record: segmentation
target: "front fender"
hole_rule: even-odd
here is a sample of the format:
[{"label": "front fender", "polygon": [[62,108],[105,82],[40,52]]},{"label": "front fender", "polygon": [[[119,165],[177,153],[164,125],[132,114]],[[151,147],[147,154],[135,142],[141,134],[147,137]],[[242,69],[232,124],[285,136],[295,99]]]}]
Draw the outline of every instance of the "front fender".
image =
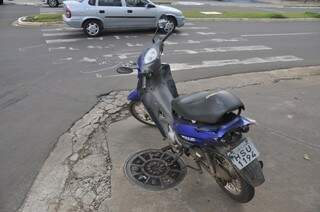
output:
[{"label": "front fender", "polygon": [[135,90],[132,90],[129,94],[127,99],[130,101],[141,101],[141,97],[140,93],[137,89],[133,89]]}]

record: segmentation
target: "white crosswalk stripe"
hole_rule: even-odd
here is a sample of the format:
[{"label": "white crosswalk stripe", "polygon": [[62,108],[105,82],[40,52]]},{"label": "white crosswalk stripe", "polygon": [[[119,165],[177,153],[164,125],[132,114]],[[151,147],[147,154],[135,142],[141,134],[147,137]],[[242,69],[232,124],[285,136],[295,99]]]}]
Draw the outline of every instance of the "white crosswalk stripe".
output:
[{"label": "white crosswalk stripe", "polygon": [[268,63],[283,62],[300,61],[304,59],[295,56],[289,55],[285,55],[283,56],[278,56],[261,58],[257,57],[253,58],[249,58],[244,60],[236,59],[220,60],[204,61],[200,64],[196,64],[178,63],[170,64],[172,70],[175,71],[180,71],[194,69],[206,68],[215,67],[219,67],[229,65],[240,65],[255,64]]},{"label": "white crosswalk stripe", "polygon": [[70,36],[79,34],[79,32],[59,32],[57,33],[43,33],[43,36],[46,37],[61,36],[67,36],[72,35]]},{"label": "white crosswalk stripe", "polygon": [[49,44],[65,43],[75,42],[80,41],[85,39],[77,38],[79,39],[58,39],[46,40],[46,43]]},{"label": "white crosswalk stripe", "polygon": [[[175,63],[170,63],[171,71],[175,72],[179,71],[194,70],[205,68],[216,67],[221,67],[229,65],[238,65],[259,64],[268,63],[285,62],[300,61],[304,59],[291,55],[285,55],[281,56],[267,57],[260,58],[258,57],[245,59],[243,60],[239,59],[217,60],[208,61],[204,61],[200,64]],[[126,77],[133,75],[136,75],[136,73],[132,73],[130,74],[123,74],[109,75],[102,77],[105,78]],[[100,69],[100,71],[104,71],[102,70]]]}]

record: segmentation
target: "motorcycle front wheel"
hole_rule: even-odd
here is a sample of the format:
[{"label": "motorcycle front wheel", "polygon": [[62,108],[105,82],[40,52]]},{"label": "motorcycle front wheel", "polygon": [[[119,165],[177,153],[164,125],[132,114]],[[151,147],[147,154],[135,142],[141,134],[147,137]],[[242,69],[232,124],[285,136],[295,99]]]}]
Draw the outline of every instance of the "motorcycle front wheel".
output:
[{"label": "motorcycle front wheel", "polygon": [[142,123],[147,125],[150,126],[154,127],[155,125],[155,124],[152,120],[141,101],[131,101],[129,105],[129,110],[133,117]]}]

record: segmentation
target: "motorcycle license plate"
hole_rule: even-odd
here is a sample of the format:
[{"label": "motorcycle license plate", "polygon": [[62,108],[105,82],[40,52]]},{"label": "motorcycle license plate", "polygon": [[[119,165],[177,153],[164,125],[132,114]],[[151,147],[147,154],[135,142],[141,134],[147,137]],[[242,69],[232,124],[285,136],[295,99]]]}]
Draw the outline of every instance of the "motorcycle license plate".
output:
[{"label": "motorcycle license plate", "polygon": [[258,157],[259,157],[259,153],[252,142],[248,140],[246,140],[229,152],[228,155],[231,159],[232,163],[240,170],[247,166],[248,165],[255,159]]}]

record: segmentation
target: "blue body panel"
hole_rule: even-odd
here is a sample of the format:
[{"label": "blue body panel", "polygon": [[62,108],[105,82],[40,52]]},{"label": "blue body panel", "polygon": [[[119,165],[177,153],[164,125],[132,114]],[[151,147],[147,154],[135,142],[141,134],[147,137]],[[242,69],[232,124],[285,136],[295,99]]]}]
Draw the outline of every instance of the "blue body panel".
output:
[{"label": "blue body panel", "polygon": [[[137,90],[139,89],[136,89],[132,90],[128,96],[127,100],[128,99],[130,101],[139,101],[141,100],[141,96],[139,91]],[[144,53],[142,53],[139,57],[137,61],[138,78],[139,80],[141,76],[141,72],[143,64],[144,57]]]},{"label": "blue body panel", "polygon": [[176,133],[186,140],[196,145],[205,145],[209,143],[213,143],[218,142],[218,139],[222,138],[226,133],[234,129],[242,127],[253,124],[256,122],[254,121],[249,119],[241,116],[237,116],[236,118],[229,122],[223,125],[219,126],[215,129],[210,129],[210,125],[205,126],[201,126],[201,128],[196,124],[183,123],[179,123],[179,121],[175,122],[174,126]]},{"label": "blue body panel", "polygon": [[141,100],[141,96],[139,91],[136,89],[135,89],[131,91],[127,98],[129,101],[139,101]]}]

